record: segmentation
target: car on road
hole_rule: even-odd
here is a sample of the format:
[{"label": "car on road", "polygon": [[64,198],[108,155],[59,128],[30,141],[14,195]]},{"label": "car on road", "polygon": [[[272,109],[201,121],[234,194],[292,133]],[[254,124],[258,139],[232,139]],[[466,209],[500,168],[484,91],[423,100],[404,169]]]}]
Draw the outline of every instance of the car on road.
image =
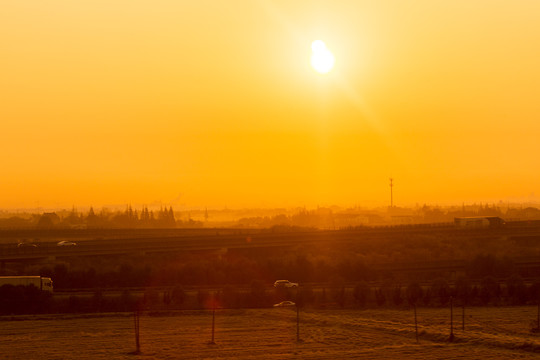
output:
[{"label": "car on road", "polygon": [[274,287],[277,287],[296,288],[298,287],[298,283],[294,283],[287,280],[278,280],[274,282]]},{"label": "car on road", "polygon": [[272,305],[275,307],[280,307],[295,306],[296,304],[294,302],[290,301],[283,301],[279,303]]},{"label": "car on road", "polygon": [[17,246],[19,248],[36,248],[39,246],[37,245],[32,243],[28,243],[22,242],[20,243],[18,243]]},{"label": "car on road", "polygon": [[57,243],[57,246],[76,246],[77,244],[78,243],[67,241],[61,241]]}]

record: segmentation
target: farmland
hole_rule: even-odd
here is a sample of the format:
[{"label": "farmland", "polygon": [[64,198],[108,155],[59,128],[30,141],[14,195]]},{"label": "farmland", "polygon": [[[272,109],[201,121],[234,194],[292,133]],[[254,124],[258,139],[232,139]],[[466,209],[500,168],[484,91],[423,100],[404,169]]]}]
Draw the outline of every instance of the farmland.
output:
[{"label": "farmland", "polygon": [[[21,239],[35,239],[38,234],[31,231],[6,231],[0,253],[3,257],[1,271],[3,275],[39,275],[53,278],[55,291],[62,296],[35,306],[30,295],[21,302],[21,294],[5,294],[0,314],[120,311],[132,309],[125,300],[141,298],[154,308],[174,306],[176,310],[200,309],[209,293],[220,293],[227,308],[265,307],[283,300],[299,300],[296,293],[284,294],[274,293],[272,285],[276,279],[288,279],[301,284],[299,293],[305,303],[317,306],[333,301],[343,307],[385,306],[391,304],[400,307],[408,301],[406,288],[417,282],[424,288],[417,304],[425,306],[445,305],[452,295],[471,305],[536,305],[540,295],[540,227],[534,226],[468,230],[444,227],[405,227],[394,228],[285,232],[208,229],[120,230],[66,230],[42,231],[36,247],[19,247],[15,242]],[[79,245],[66,247],[55,245],[58,240],[76,241]]]},{"label": "farmland", "polygon": [[[537,324],[537,306],[540,290],[538,263],[540,228],[463,231],[445,228],[358,229],[354,231],[302,232],[283,233],[206,230],[202,233],[180,232],[60,232],[42,233],[37,248],[20,248],[15,244],[20,238],[33,239],[33,234],[11,233],[2,249],[5,261],[4,272],[11,275],[38,274],[53,277],[55,294],[39,302],[30,290],[6,289],[0,322],[0,354],[6,359],[205,359],[278,359],[291,358],[314,359],[441,359],[483,359],[489,357],[500,359],[531,359],[540,357],[540,334],[531,331]],[[141,355],[130,354],[135,350],[133,310],[137,304],[144,309],[140,321]],[[203,307],[213,295],[225,308],[216,311],[215,344],[210,345],[212,314]],[[454,305],[466,303],[465,330],[461,329],[461,308],[454,309],[454,341],[449,343],[450,325],[449,305],[454,296]],[[297,341],[296,314],[293,308],[271,308],[272,304],[283,300],[291,300],[302,305],[300,312],[300,341]],[[300,282],[299,289],[284,292],[271,286],[277,278]],[[414,302],[418,305],[419,342],[415,338],[414,315],[408,305]],[[79,245],[70,248],[56,247],[58,240],[75,240]],[[419,293],[411,292],[415,284]]]},{"label": "farmland", "polygon": [[293,308],[271,309],[220,310],[216,312],[215,344],[210,345],[212,316],[210,311],[185,311],[162,314],[142,314],[140,321],[141,355],[130,355],[135,349],[133,318],[129,313],[90,315],[50,315],[19,317],[4,317],[0,329],[0,353],[6,359],[136,359],[205,359],[278,359],[291,358],[314,359],[442,359],[481,359],[490,357],[500,359],[537,359],[540,353],[540,336],[530,331],[536,319],[537,307],[521,307],[473,308],[466,310],[465,331],[461,330],[461,313],[454,313],[455,341],[449,342],[449,309],[418,308],[419,342],[415,339],[413,315],[411,310],[372,309],[356,310],[300,310],[300,341],[297,343],[296,314]]}]

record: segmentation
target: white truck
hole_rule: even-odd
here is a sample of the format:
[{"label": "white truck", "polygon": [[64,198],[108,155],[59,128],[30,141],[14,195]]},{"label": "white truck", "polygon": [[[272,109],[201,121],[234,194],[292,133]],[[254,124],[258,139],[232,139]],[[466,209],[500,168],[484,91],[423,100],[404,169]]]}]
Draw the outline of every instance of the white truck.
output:
[{"label": "white truck", "polygon": [[48,277],[34,276],[0,276],[0,286],[7,285],[20,286],[18,285],[27,286],[32,285],[43,291],[53,292],[53,284],[52,279]]}]

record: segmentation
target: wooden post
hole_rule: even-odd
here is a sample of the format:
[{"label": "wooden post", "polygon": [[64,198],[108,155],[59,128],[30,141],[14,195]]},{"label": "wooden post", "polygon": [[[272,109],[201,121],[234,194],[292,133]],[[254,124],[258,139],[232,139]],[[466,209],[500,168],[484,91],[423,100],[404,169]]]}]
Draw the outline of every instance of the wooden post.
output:
[{"label": "wooden post", "polygon": [[136,349],[135,353],[138,354],[140,353],[139,329],[140,329],[140,316],[139,309],[137,308],[134,313],[134,323],[135,333]]},{"label": "wooden post", "polygon": [[540,329],[540,299],[538,302],[538,309],[537,316],[536,325],[539,331]]},{"label": "wooden post", "polygon": [[464,332],[465,328],[465,304],[463,304],[462,307],[462,329]]},{"label": "wooden post", "polygon": [[453,327],[453,297],[450,297],[450,302],[451,318],[450,325],[451,325],[449,341],[453,342],[452,341],[454,340]]},{"label": "wooden post", "polygon": [[298,304],[296,304],[297,316],[297,342],[300,342],[300,338],[299,325],[299,309]]},{"label": "wooden post", "polygon": [[415,327],[416,341],[418,344],[418,334],[417,317],[417,310],[415,302],[413,305],[414,307],[414,315]]},{"label": "wooden post", "polygon": [[216,299],[216,295],[214,294],[212,301],[212,336],[210,344],[215,344],[215,315]]},{"label": "wooden post", "polygon": [[215,307],[212,312],[212,335],[211,344],[215,344]]}]

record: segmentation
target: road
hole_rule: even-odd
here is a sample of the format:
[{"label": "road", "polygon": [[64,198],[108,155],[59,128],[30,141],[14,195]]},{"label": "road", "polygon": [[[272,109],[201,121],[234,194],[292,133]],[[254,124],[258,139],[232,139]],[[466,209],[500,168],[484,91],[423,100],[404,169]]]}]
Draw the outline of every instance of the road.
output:
[{"label": "road", "polygon": [[[525,224],[510,224],[506,227],[494,229],[462,229],[446,224],[439,226],[403,226],[366,228],[339,230],[321,230],[282,232],[274,232],[270,230],[232,229],[120,229],[113,230],[103,229],[52,230],[48,231],[39,230],[24,230],[0,231],[0,262],[4,267],[7,262],[40,262],[48,259],[52,260],[71,257],[98,256],[110,256],[126,254],[141,254],[206,251],[227,251],[231,249],[268,248],[285,248],[308,244],[317,244],[360,243],[394,238],[411,237],[426,235],[432,236],[461,237],[478,240],[483,238],[504,237],[514,239],[515,242],[540,242],[540,226],[535,223],[531,225]],[[464,260],[454,260],[445,262],[399,263],[381,265],[383,269],[397,271],[414,267],[418,270],[428,270],[435,269],[456,270],[464,268]],[[540,259],[534,257],[518,259],[517,263],[526,266],[540,266]],[[77,246],[58,246],[57,242],[63,240],[76,242]],[[17,246],[19,242],[33,243],[38,246]]]}]

